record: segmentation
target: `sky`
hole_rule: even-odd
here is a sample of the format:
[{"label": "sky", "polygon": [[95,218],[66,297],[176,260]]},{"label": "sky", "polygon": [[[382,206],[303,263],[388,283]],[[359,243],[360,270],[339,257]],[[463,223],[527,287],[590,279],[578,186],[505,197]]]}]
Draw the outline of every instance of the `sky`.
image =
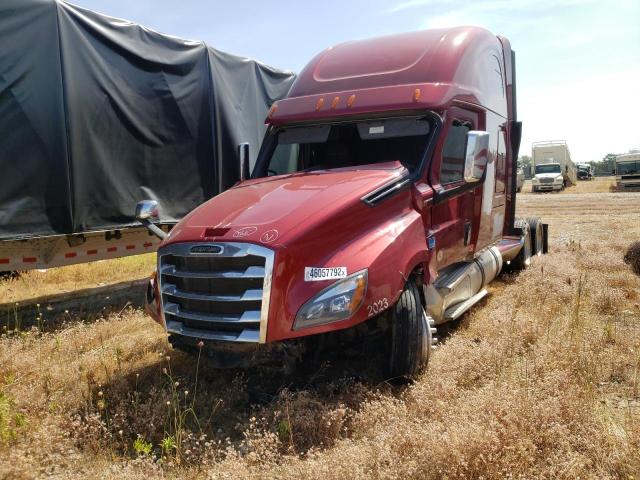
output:
[{"label": "sky", "polygon": [[201,40],[218,49],[254,58],[275,67],[298,72],[318,52],[340,42],[422,29],[476,24],[508,38],[516,52],[518,109],[519,120],[523,121],[523,137],[520,155],[530,154],[532,141],[566,140],[574,162],[598,160],[610,153],[623,153],[640,146],[640,0],[489,0],[485,1],[413,0],[281,0],[268,2],[255,0],[72,0],[74,4],[112,16],[130,20],[161,32],[188,39]]}]

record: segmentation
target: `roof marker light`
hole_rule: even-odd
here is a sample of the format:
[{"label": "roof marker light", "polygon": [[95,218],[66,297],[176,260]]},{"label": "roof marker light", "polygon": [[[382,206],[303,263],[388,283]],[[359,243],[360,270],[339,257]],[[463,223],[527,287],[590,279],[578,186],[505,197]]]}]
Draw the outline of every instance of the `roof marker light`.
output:
[{"label": "roof marker light", "polygon": [[353,94],[349,96],[347,100],[347,107],[350,108],[352,107],[355,101],[357,95]]},{"label": "roof marker light", "polygon": [[324,98],[322,97],[318,99],[316,103],[316,111],[318,111],[323,107],[324,103]]},{"label": "roof marker light", "polygon": [[418,102],[420,100],[421,94],[421,90],[418,88],[416,88],[413,93],[413,100],[414,102]]},{"label": "roof marker light", "polygon": [[331,108],[334,109],[337,107],[340,100],[340,97],[336,96],[333,100],[331,104]]}]

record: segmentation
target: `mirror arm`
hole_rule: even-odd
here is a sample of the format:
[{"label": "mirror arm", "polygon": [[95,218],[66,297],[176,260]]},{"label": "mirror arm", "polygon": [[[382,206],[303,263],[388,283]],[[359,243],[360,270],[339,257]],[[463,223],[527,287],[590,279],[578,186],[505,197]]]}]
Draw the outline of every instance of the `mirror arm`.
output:
[{"label": "mirror arm", "polygon": [[151,232],[163,241],[166,237],[167,239],[168,234],[148,219],[140,219],[139,221]]},{"label": "mirror arm", "polygon": [[238,153],[240,174],[239,176],[241,181],[247,180],[250,176],[249,167],[249,143],[245,143],[238,144]]}]

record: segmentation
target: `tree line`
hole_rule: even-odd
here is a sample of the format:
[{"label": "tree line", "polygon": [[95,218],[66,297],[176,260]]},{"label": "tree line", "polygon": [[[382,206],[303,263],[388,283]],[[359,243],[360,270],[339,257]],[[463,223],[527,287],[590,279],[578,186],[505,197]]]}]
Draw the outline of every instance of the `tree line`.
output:
[{"label": "tree line", "polygon": [[[591,165],[593,174],[596,175],[613,175],[615,170],[615,160],[618,154],[609,153],[600,160],[593,160],[585,163]],[[527,155],[523,155],[518,158],[518,167],[523,169],[526,172],[532,172],[532,157]],[[630,150],[629,153],[638,153],[640,150]]]}]

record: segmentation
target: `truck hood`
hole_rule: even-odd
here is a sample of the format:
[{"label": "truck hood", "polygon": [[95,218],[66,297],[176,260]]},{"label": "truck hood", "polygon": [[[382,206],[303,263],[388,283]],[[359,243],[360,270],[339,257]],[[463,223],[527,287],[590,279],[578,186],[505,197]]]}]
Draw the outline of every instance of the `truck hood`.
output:
[{"label": "truck hood", "polygon": [[269,177],[242,182],[198,207],[174,227],[166,243],[207,240],[218,241],[246,241],[277,245],[283,241],[292,230],[304,228],[305,224],[326,219],[342,211],[354,202],[360,202],[362,197],[385,184],[405,175],[408,171],[398,162],[391,162],[370,167],[345,168],[327,171],[302,172],[290,175]]}]

